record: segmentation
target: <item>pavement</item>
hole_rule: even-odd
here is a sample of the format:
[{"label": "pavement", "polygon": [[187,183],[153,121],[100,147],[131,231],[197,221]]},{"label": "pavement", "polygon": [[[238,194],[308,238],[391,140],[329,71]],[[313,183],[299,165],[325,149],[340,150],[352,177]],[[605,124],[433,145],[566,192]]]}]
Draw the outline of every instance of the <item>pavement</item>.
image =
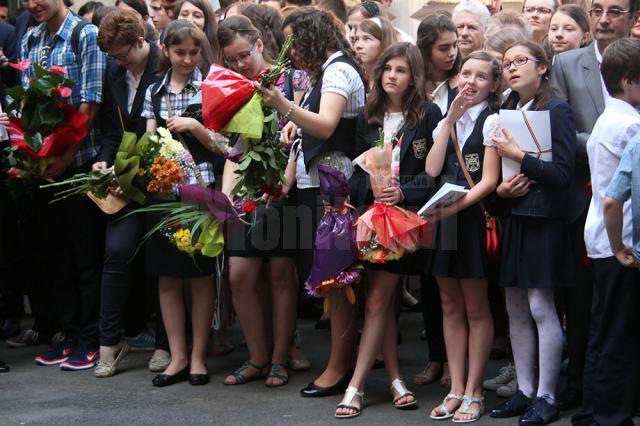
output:
[{"label": "pavement", "polygon": [[[150,383],[154,375],[146,369],[151,352],[130,353],[123,362],[121,372],[112,378],[96,379],[92,370],[65,372],[54,366],[48,367],[37,366],[32,359],[45,347],[10,349],[0,342],[0,358],[11,367],[11,372],[0,375],[0,425],[84,425],[88,423],[99,425],[209,425],[377,425],[392,426],[399,425],[450,424],[449,421],[439,422],[428,419],[428,411],[439,403],[448,391],[438,384],[419,386],[411,384],[413,375],[423,368],[427,350],[426,342],[420,340],[421,314],[403,312],[399,320],[404,342],[398,347],[402,374],[419,401],[419,408],[411,411],[393,409],[385,369],[374,370],[370,375],[365,390],[365,406],[360,417],[349,420],[337,420],[332,417],[341,396],[316,399],[300,398],[299,391],[322,371],[329,352],[330,335],[327,330],[314,330],[314,321],[300,320],[299,325],[302,335],[302,349],[312,363],[311,371],[291,374],[289,385],[278,388],[266,388],[262,380],[238,386],[223,386],[223,378],[247,359],[247,348],[237,345],[234,351],[223,357],[209,358],[208,366],[212,381],[208,386],[192,387],[186,382],[163,388],[155,388]],[[517,419],[493,419],[486,415],[476,424],[517,425]],[[485,377],[492,377],[507,361],[490,361]],[[502,400],[491,392],[486,392],[485,399],[488,411]],[[564,413],[556,425],[569,425],[570,413]],[[234,328],[232,337],[236,342],[240,341],[240,332]]]}]

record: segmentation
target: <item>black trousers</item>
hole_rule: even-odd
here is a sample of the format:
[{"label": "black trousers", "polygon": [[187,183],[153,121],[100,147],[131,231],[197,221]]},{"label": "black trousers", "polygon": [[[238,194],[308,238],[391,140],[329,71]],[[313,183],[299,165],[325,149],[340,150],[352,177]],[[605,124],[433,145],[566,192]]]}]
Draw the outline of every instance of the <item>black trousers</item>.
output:
[{"label": "black trousers", "polygon": [[144,271],[144,256],[141,251],[136,257],[136,251],[146,231],[145,214],[135,214],[122,218],[129,211],[125,210],[121,213],[109,218],[105,235],[105,253],[102,274],[100,313],[100,344],[104,346],[114,346],[122,339],[122,329],[127,336],[135,336],[145,329],[150,310],[148,300],[154,300],[153,306],[156,311],[156,347],[167,350],[166,337],[160,310],[155,308],[159,307],[156,280],[148,280]]},{"label": "black trousers", "polygon": [[[52,204],[48,203],[54,196],[54,190],[41,190],[37,192],[38,202],[38,213],[44,226],[41,242],[47,246],[46,260],[54,302],[60,323],[68,338],[80,341],[91,346],[98,346],[98,329],[100,286],[104,232],[104,214],[85,196],[74,196]],[[68,170],[59,180],[65,179],[76,173],[87,171],[87,168]]]},{"label": "black trousers", "polygon": [[443,363],[447,362],[446,350],[444,341],[443,330],[443,315],[439,288],[435,279],[433,276],[421,274],[420,279],[421,283],[420,294],[423,309],[422,313],[424,326],[426,334],[429,352],[428,360],[432,362]]},{"label": "black trousers", "polygon": [[572,424],[632,425],[637,403],[640,372],[640,308],[640,270],[623,267],[615,257],[600,259],[592,259],[594,277],[593,298],[589,339],[585,365],[583,385],[583,405],[572,418]]}]

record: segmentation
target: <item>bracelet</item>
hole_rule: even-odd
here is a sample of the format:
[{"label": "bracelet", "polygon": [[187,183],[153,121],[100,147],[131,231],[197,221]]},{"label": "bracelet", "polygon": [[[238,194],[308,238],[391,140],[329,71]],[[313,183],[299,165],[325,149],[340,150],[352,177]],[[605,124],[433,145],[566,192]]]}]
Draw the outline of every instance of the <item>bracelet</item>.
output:
[{"label": "bracelet", "polygon": [[289,108],[287,112],[283,115],[283,119],[287,120],[292,112],[294,108],[295,104],[293,101],[289,101]]}]

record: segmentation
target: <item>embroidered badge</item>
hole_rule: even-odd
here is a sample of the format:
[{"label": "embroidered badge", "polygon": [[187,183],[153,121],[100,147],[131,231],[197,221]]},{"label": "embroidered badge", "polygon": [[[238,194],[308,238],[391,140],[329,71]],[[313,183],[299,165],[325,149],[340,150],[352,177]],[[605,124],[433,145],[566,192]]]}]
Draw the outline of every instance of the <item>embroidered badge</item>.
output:
[{"label": "embroidered badge", "polygon": [[416,140],[411,144],[413,144],[414,156],[418,159],[422,159],[426,158],[426,139],[418,139],[420,140]]},{"label": "embroidered badge", "polygon": [[464,156],[464,161],[465,159],[466,166],[469,172],[477,172],[480,168],[480,163],[479,154],[475,153],[471,153],[473,154],[468,154]]}]

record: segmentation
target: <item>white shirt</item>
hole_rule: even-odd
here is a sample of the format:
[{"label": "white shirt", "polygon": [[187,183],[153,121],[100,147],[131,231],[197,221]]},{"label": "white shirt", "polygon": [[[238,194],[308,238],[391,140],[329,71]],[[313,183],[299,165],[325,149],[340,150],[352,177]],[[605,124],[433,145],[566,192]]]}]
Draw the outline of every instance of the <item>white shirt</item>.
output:
[{"label": "white shirt", "polygon": [[389,143],[400,129],[404,122],[404,112],[395,112],[393,113],[385,113],[383,122],[384,144]]},{"label": "white shirt", "polygon": [[[601,73],[599,73],[600,77],[603,94],[603,98],[606,104],[607,99],[611,98],[611,97],[606,87],[603,79]],[[599,50],[597,46],[597,41],[593,43],[593,44],[595,51],[596,57],[598,64],[602,64],[603,57]]]},{"label": "white shirt", "polygon": [[[479,115],[488,105],[488,101],[484,101],[468,109],[456,123],[456,130],[459,147],[462,150],[466,141],[472,133]],[[483,145],[492,145],[491,136],[496,129],[498,114],[491,114],[485,121],[483,127]],[[444,120],[441,120],[433,132],[433,139],[435,140],[442,128]]]},{"label": "white shirt", "polygon": [[127,70],[126,73],[126,82],[128,90],[128,100],[127,104],[128,112],[131,113],[132,108],[137,90],[139,84],[142,76],[142,74],[136,78],[131,72]]},{"label": "white shirt", "polygon": [[[604,199],[607,188],[620,161],[623,152],[629,140],[640,132],[640,115],[631,105],[615,98],[610,97],[605,100],[605,110],[596,122],[587,143],[587,151],[591,176],[592,193],[593,193],[586,220],[584,235],[587,252],[590,258],[599,259],[615,256],[611,249],[604,223],[603,211]],[[630,200],[623,204],[623,243],[628,246],[632,246],[632,217]]]},{"label": "white shirt", "polygon": [[440,82],[436,82],[436,87],[431,94],[433,97],[433,101],[440,109],[443,116],[447,113],[448,109],[448,88],[449,90],[448,80]]}]

